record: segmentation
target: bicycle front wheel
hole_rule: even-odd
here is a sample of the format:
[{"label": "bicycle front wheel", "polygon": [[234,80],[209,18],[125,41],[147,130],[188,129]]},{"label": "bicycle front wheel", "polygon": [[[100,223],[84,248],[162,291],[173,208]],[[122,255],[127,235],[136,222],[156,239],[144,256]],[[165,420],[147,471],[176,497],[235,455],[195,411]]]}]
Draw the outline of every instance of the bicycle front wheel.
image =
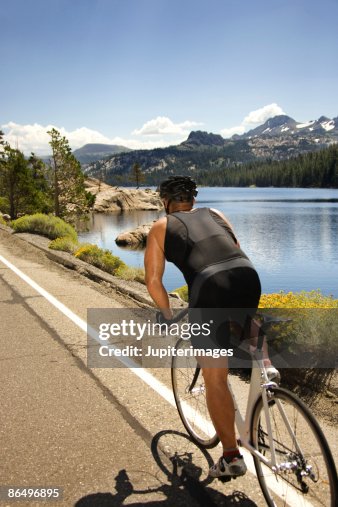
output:
[{"label": "bicycle front wheel", "polygon": [[213,425],[211,421],[207,407],[204,380],[195,358],[191,353],[191,344],[186,340],[180,339],[176,345],[176,354],[172,359],[172,365],[171,374],[173,391],[177,408],[183,424],[193,441],[199,445],[208,448],[214,447],[218,444],[219,440]]},{"label": "bicycle front wheel", "polygon": [[[289,391],[277,387],[267,389],[267,404],[265,408],[262,396],[257,400],[253,413],[251,424],[251,438],[253,446],[270,462],[268,467],[259,457],[254,456],[254,461],[259,482],[268,505],[272,506],[309,507],[333,507],[337,505],[337,476],[334,461],[325,437],[316,420],[304,403]],[[271,433],[268,429],[271,424]]]}]

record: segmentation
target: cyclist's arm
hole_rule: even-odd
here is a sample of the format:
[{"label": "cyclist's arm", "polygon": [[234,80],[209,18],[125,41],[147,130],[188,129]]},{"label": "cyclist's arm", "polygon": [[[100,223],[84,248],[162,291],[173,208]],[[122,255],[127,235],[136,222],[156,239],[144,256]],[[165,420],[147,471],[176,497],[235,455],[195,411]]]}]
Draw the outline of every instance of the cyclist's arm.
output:
[{"label": "cyclist's arm", "polygon": [[145,280],[148,292],[157,306],[162,312],[165,318],[170,319],[172,318],[172,313],[170,309],[168,295],[163,285],[162,280],[165,265],[164,246],[164,241],[166,226],[166,219],[164,218],[156,222],[150,231],[147,238],[147,243],[144,260],[145,270]]},{"label": "cyclist's arm", "polygon": [[230,229],[236,241],[236,246],[240,247],[240,244],[234,232],[233,226],[231,224],[222,212],[216,209],[212,208],[211,207],[211,211],[215,213],[223,219],[223,220]]}]

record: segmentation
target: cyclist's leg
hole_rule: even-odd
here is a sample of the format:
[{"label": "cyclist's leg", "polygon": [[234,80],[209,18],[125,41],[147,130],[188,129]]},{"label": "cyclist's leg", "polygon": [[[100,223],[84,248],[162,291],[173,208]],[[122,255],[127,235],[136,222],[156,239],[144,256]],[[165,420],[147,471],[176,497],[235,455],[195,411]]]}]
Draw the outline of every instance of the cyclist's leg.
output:
[{"label": "cyclist's leg", "polygon": [[210,468],[209,473],[211,477],[219,478],[223,477],[227,478],[241,476],[246,473],[247,468],[238,448],[235,431],[235,412],[233,399],[228,387],[227,379],[228,375],[228,368],[202,367],[202,370],[205,382],[207,406],[212,420],[223,447],[223,453],[219,460]]},{"label": "cyclist's leg", "polygon": [[203,367],[203,360],[202,363],[202,372],[205,382],[207,406],[218,436],[222,443],[224,451],[237,448],[237,443],[235,433],[235,413],[233,400],[229,390],[227,381],[228,375],[228,368]]}]

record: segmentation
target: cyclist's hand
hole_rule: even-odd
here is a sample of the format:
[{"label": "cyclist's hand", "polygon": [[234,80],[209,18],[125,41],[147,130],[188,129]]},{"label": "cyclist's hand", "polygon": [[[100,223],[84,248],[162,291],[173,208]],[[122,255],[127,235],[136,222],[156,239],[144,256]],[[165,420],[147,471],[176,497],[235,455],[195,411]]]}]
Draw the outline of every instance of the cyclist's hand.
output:
[{"label": "cyclist's hand", "polygon": [[169,319],[165,318],[161,311],[157,311],[159,312],[156,312],[156,322],[160,324],[166,324],[171,325],[173,323],[171,319]]}]

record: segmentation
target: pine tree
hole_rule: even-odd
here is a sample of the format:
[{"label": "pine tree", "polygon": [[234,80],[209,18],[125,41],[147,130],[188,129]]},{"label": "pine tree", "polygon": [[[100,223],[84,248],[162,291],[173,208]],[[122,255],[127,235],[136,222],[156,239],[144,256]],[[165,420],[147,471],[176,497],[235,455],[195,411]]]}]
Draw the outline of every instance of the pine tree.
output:
[{"label": "pine tree", "polygon": [[85,191],[84,176],[81,170],[81,165],[74,156],[71,151],[68,140],[63,136],[54,128],[48,132],[51,138],[50,144],[52,148],[52,154],[51,167],[53,175],[54,211],[55,215],[63,218],[68,217],[68,219],[76,215],[80,216],[87,212],[90,204],[90,199],[89,194]]},{"label": "pine tree", "polygon": [[135,162],[132,168],[131,181],[135,182],[137,190],[139,188],[140,184],[144,182],[145,180],[145,176],[142,172],[141,167],[139,163]]},{"label": "pine tree", "polygon": [[48,213],[53,211],[53,196],[51,180],[51,171],[42,160],[37,157],[33,152],[28,160],[28,164],[34,184],[34,195],[32,199],[32,211],[33,213],[38,211],[44,213]]},{"label": "pine tree", "polygon": [[4,143],[3,148],[0,165],[0,195],[5,203],[8,212],[13,220],[17,217],[19,213],[26,213],[32,201],[35,191],[33,178],[27,161],[22,152],[16,149],[12,149],[8,143]]}]

